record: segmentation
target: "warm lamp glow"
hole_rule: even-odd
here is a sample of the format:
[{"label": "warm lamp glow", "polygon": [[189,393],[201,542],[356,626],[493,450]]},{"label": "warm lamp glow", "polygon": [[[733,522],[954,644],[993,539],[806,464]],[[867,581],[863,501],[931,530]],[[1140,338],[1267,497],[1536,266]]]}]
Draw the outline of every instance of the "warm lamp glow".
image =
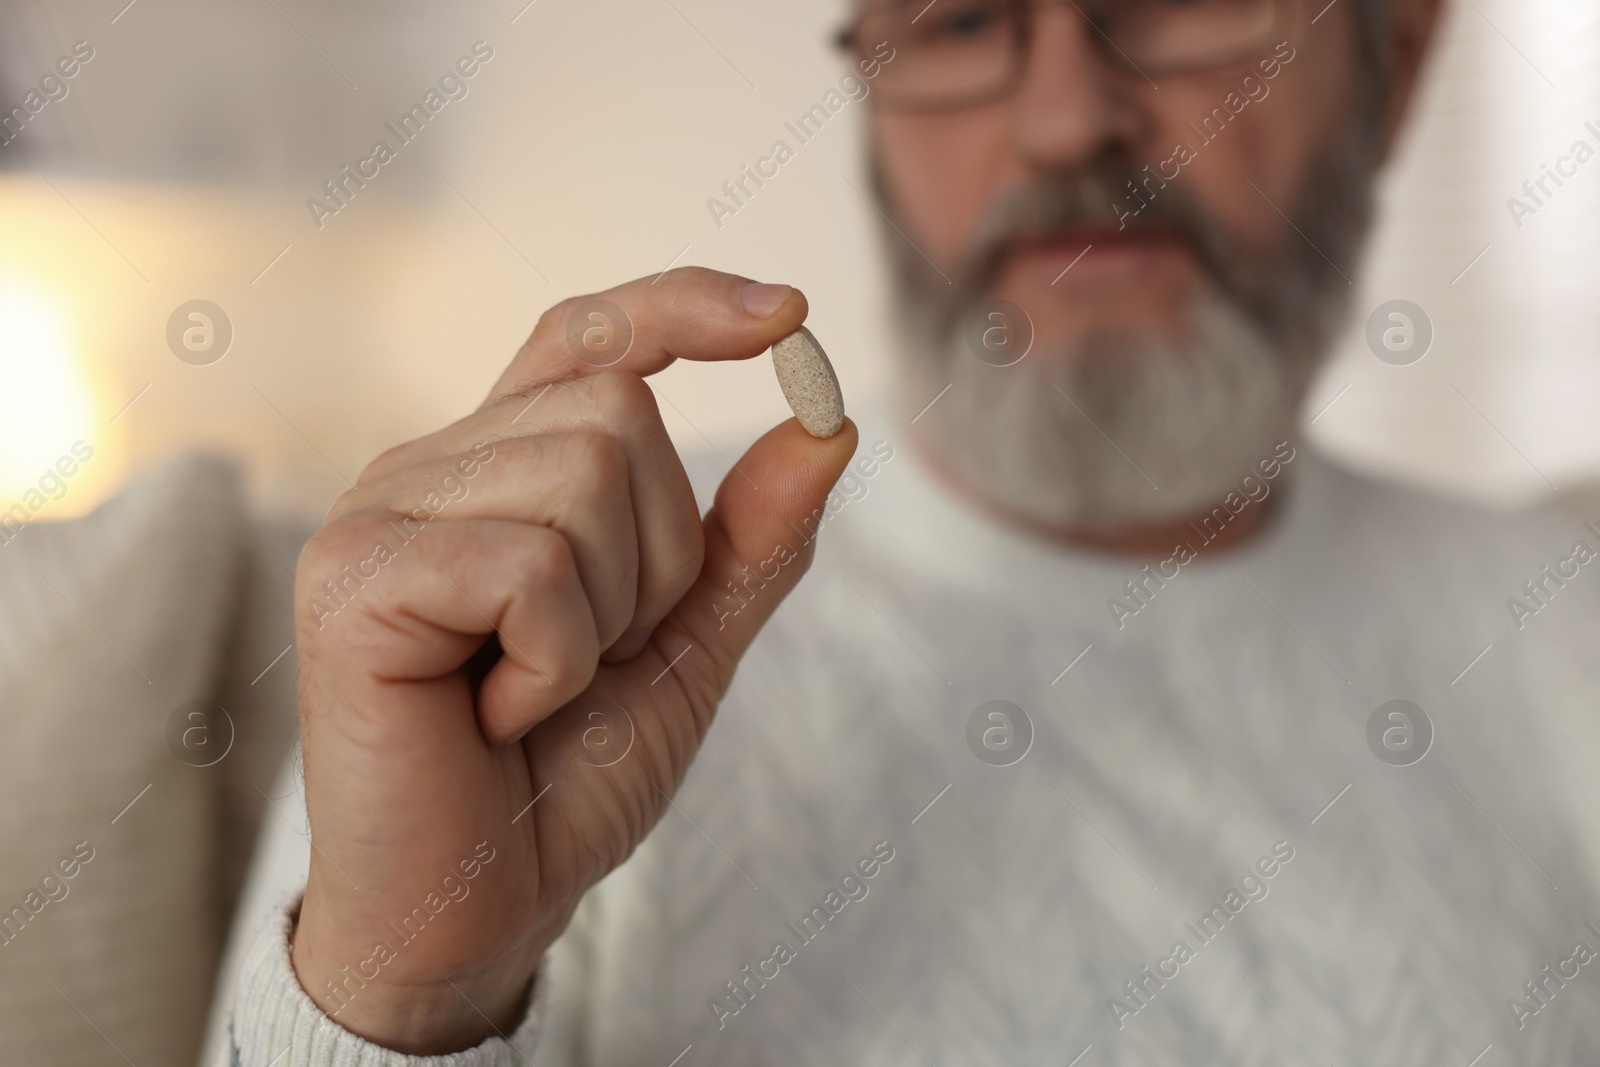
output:
[{"label": "warm lamp glow", "polygon": [[95,446],[92,394],[83,376],[64,305],[28,283],[0,279],[0,501],[10,504],[35,485],[79,439]]}]

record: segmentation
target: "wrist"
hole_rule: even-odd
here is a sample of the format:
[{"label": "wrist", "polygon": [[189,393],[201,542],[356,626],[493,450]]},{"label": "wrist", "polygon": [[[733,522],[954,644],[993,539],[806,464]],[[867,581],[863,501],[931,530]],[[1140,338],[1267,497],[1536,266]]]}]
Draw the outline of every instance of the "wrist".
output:
[{"label": "wrist", "polygon": [[445,1054],[473,1048],[491,1036],[509,1036],[525,1013],[536,963],[520,967],[506,963],[476,974],[451,976],[432,981],[397,977],[384,963],[394,958],[381,940],[358,949],[351,937],[337,936],[322,923],[308,891],[307,904],[292,914],[289,932],[290,963],[299,984],[319,1009],[344,1029],[378,1046],[411,1055]]}]

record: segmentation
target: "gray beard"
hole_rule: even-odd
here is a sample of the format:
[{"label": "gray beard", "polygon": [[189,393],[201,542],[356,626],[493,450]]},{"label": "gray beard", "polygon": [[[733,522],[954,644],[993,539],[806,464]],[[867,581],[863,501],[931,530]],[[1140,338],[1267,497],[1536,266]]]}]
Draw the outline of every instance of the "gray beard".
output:
[{"label": "gray beard", "polygon": [[[1005,510],[1037,523],[1072,529],[1112,528],[1200,512],[1221,499],[1278,442],[1292,434],[1295,388],[1287,368],[1239,312],[1223,301],[1208,297],[1197,310],[1195,341],[1184,349],[1108,336],[1092,336],[1066,353],[1031,353],[1019,366],[994,367],[977,360],[959,337],[940,360],[927,358],[928,348],[907,368],[912,392],[931,398],[948,384],[950,390],[916,422],[920,442],[943,468]],[[1023,369],[1030,359],[1049,364],[1049,371]]]},{"label": "gray beard", "polygon": [[977,359],[967,344],[964,326],[993,287],[1008,239],[1073,224],[1117,224],[1118,193],[1137,172],[1127,161],[1111,160],[1042,183],[992,209],[952,284],[939,277],[891,224],[901,227],[876,166],[872,176],[886,224],[880,228],[894,265],[894,296],[902,327],[897,355],[901,408],[910,418],[949,385],[948,391],[915,419],[916,440],[935,464],[971,492],[1015,517],[1056,529],[1107,530],[1185,518],[1218,503],[1279,442],[1293,436],[1298,408],[1347,310],[1352,286],[1333,262],[1352,270],[1370,222],[1377,139],[1367,122],[1355,122],[1312,169],[1312,178],[1286,210],[1306,236],[1286,223],[1269,252],[1242,250],[1185,189],[1181,172],[1129,224],[1130,228],[1164,226],[1188,240],[1209,280],[1191,313],[1193,335],[1176,344],[1098,332],[1048,352],[1035,348],[1015,366],[996,367]]}]

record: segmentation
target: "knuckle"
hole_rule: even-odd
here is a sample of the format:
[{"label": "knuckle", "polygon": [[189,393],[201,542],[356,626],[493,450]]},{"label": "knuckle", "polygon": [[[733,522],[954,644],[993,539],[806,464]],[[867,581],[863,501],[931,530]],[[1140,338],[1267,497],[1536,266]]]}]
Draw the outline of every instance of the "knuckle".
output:
[{"label": "knuckle", "polygon": [[297,574],[314,576],[329,567],[343,561],[357,543],[362,534],[364,524],[351,515],[331,522],[314,533],[302,547],[297,564]]},{"label": "knuckle", "polygon": [[702,570],[705,550],[703,529],[697,519],[678,524],[664,540],[666,548],[655,561],[648,579],[648,588],[642,591],[642,599],[647,599],[653,603],[674,604],[693,584]]},{"label": "knuckle", "polygon": [[351,577],[352,568],[359,570],[361,561],[369,556],[373,546],[380,538],[381,519],[369,512],[359,512],[328,524],[311,536],[301,548],[295,568],[295,614],[302,624],[309,622],[329,582],[336,587],[346,583],[357,583],[359,576]]},{"label": "knuckle", "polygon": [[688,589],[698,577],[704,565],[705,547],[702,527],[697,520],[686,524],[678,542],[680,551],[669,561],[666,572],[672,588],[680,594]]},{"label": "knuckle", "polygon": [[314,584],[322,572],[329,554],[326,532],[327,527],[313,534],[300,549],[295,566],[295,601],[297,613],[304,598],[304,588]]},{"label": "knuckle", "polygon": [[574,571],[575,561],[571,548],[564,536],[545,527],[534,526],[528,528],[528,536],[520,539],[516,550],[508,554],[504,564],[507,572],[506,576],[516,587],[531,589],[547,589],[563,584]]},{"label": "knuckle", "polygon": [[573,311],[585,297],[569,297],[547,308],[538,319],[528,341],[528,345],[543,345],[555,340],[560,340],[564,335],[568,319]]},{"label": "knuckle", "polygon": [[[411,448],[411,442],[406,442],[386,449],[366,465],[359,474],[356,480],[356,488],[361,488],[380,478],[404,467]],[[348,491],[344,496],[349,497]]]},{"label": "knuckle", "polygon": [[[593,626],[575,619],[567,619],[562,625],[536,625],[537,647],[527,648],[538,671],[558,693],[571,697],[588,685],[597,667],[600,650]],[[540,528],[530,537],[523,539],[519,549],[507,563],[508,577],[536,612],[561,611],[564,600],[544,597],[548,591],[570,589],[574,583],[575,560],[567,540],[558,533]]]},{"label": "knuckle", "polygon": [[653,391],[643,378],[625,371],[606,370],[592,378],[589,384],[592,400],[607,426],[619,432],[635,434],[661,425],[659,408]]},{"label": "knuckle", "polygon": [[570,629],[553,640],[538,664],[538,669],[553,690],[569,699],[586,689],[595,675],[598,665],[598,648],[595,641],[583,639]]},{"label": "knuckle", "polygon": [[340,494],[329,507],[323,518],[324,527],[340,521],[358,509],[365,494],[363,490],[367,487],[362,481],[358,481],[356,487]]},{"label": "knuckle", "polygon": [[559,449],[558,462],[561,468],[568,473],[569,479],[581,488],[594,488],[625,484],[628,476],[628,459],[625,447],[612,434],[590,429],[582,429],[564,435]]},{"label": "knuckle", "polygon": [[721,285],[730,275],[703,266],[693,265],[685,265],[669,269],[660,280],[674,289],[695,289]]}]

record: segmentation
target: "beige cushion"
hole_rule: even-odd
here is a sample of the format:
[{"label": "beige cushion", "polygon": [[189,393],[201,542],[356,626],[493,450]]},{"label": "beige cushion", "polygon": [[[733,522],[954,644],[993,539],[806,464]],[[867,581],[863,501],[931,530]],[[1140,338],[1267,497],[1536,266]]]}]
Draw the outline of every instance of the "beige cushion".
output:
[{"label": "beige cushion", "polygon": [[[131,487],[83,519],[30,525],[0,550],[0,920],[0,1012],[6,1063],[183,1065],[195,1062],[220,948],[261,813],[263,798],[294,735],[293,651],[251,684],[291,639],[291,570],[303,530],[252,521],[233,468],[215,458],[185,457]],[[209,767],[202,740],[218,755],[227,731],[215,714],[210,733],[189,732],[186,762],[169,745],[169,721],[181,704],[200,699],[223,707],[235,733],[225,756]]]}]

